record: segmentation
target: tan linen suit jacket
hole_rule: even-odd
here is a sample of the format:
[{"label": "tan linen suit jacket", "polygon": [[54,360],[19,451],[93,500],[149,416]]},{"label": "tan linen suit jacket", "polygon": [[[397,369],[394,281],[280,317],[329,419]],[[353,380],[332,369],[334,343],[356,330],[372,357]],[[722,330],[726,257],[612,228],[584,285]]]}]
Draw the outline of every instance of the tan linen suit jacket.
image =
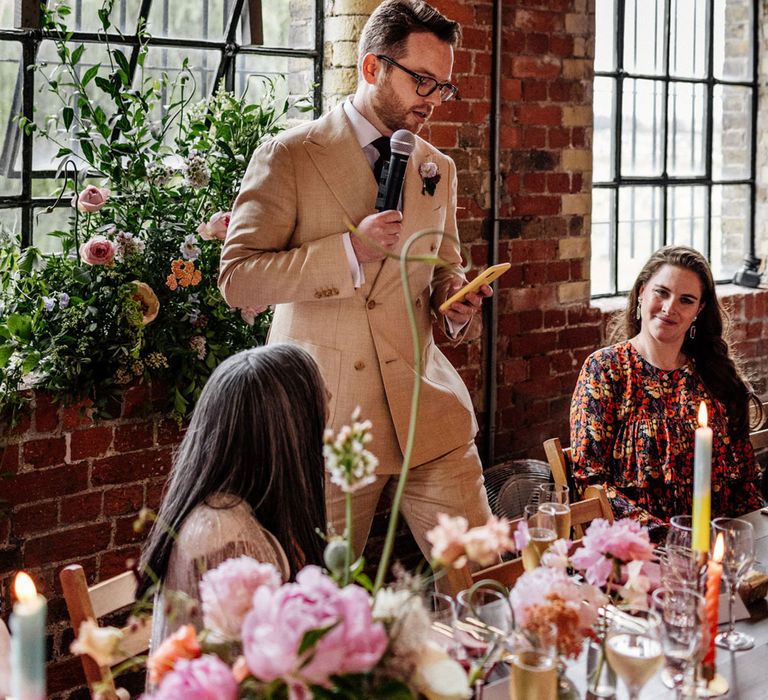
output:
[{"label": "tan linen suit jacket", "polygon": [[[355,290],[342,238],[348,224],[356,224],[375,211],[377,182],[341,106],[317,120],[282,133],[255,151],[236,201],[221,259],[220,288],[230,306],[276,305],[268,342],[291,342],[306,348],[318,362],[331,397],[330,424],[335,430],[348,421],[356,405],[373,423],[372,451],[381,459],[380,473],[398,472],[406,444],[414,375],[414,353],[398,259],[364,265],[365,284]],[[477,430],[472,404],[462,379],[433,341],[430,311],[446,298],[450,280],[461,273],[455,214],[456,176],[454,162],[418,137],[408,165],[403,191],[403,243],[413,232],[435,229],[412,246],[411,254],[437,254],[451,265],[450,270],[415,261],[408,264],[408,275],[419,328],[423,378],[412,466],[427,463],[472,440]],[[423,193],[418,167],[429,160],[437,164],[441,177],[433,197]]]}]

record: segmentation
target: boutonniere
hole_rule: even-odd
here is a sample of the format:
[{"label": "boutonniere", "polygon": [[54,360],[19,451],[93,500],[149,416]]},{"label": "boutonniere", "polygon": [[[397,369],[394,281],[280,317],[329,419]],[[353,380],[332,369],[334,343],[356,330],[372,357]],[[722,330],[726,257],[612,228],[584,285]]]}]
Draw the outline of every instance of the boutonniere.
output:
[{"label": "boutonniere", "polygon": [[419,173],[422,179],[422,195],[427,194],[434,196],[437,184],[438,184],[441,178],[437,164],[430,161],[422,163],[419,167]]}]

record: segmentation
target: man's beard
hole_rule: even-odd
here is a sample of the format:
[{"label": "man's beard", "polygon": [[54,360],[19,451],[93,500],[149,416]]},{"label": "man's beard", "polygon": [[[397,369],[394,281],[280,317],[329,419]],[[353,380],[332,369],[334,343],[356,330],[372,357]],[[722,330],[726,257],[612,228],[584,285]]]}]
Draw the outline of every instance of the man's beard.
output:
[{"label": "man's beard", "polygon": [[[393,132],[402,128],[418,134],[424,124],[420,122],[415,123],[409,122],[408,117],[411,112],[396,95],[387,80],[373,98],[372,105],[377,116],[385,126]],[[422,111],[429,115],[432,110],[426,105]]]}]

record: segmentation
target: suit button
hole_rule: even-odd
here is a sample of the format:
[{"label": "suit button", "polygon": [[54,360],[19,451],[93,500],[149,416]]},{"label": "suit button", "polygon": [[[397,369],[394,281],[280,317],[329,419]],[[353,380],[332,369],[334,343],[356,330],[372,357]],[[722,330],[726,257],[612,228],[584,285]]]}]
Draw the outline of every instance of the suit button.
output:
[{"label": "suit button", "polygon": [[415,302],[415,306],[418,308],[421,308],[422,306],[422,300],[419,296],[419,298],[417,298]]},{"label": "suit button", "polygon": [[376,305],[376,302],[373,300],[369,300],[367,304],[367,308],[370,309],[374,309]]},{"label": "suit button", "polygon": [[331,290],[333,295],[337,295],[339,294],[339,290],[335,287]]},{"label": "suit button", "polygon": [[362,361],[356,361],[354,365],[355,370],[360,371],[364,369],[366,364]]},{"label": "suit button", "polygon": [[323,295],[321,291],[316,291],[314,295],[315,297],[315,298],[319,299],[322,298]]},{"label": "suit button", "polygon": [[432,244],[430,247],[430,251],[433,252],[435,252],[437,248],[437,246],[436,244]]}]

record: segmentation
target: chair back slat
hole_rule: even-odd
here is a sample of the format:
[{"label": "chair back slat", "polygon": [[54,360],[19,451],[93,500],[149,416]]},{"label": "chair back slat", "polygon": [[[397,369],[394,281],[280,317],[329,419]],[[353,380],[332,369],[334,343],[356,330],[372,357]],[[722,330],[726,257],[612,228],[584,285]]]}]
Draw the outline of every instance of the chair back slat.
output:
[{"label": "chair back slat", "polygon": [[559,438],[551,438],[543,443],[547,460],[549,464],[554,482],[557,486],[569,485],[568,472],[568,464],[566,451],[570,453],[570,448],[563,448]]},{"label": "chair back slat", "polygon": [[99,618],[109,613],[134,603],[137,585],[136,577],[132,571],[128,571],[97,584],[88,589],[95,617]]}]

